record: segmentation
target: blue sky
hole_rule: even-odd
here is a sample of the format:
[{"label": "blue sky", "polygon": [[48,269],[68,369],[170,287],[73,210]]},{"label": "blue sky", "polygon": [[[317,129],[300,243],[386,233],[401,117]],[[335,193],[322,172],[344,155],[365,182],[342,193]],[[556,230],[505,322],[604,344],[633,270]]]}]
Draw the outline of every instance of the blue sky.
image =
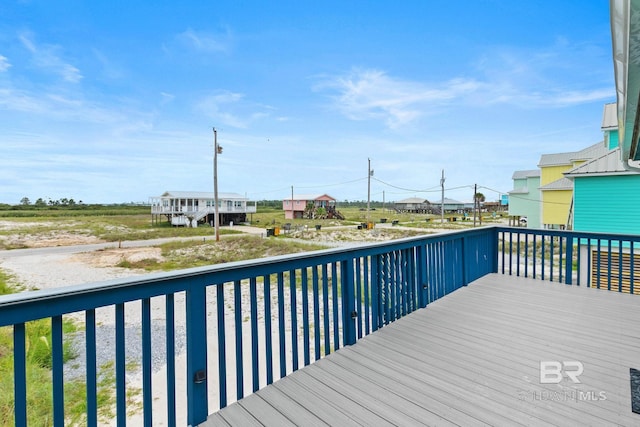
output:
[{"label": "blue sky", "polygon": [[22,197],[81,200],[87,203],[142,202],[167,190],[213,191],[213,127],[218,128],[218,142],[224,149],[218,160],[219,191],[245,194],[252,199],[280,199],[294,193],[327,193],[341,201],[367,199],[367,158],[373,168],[372,200],[397,200],[416,196],[438,201],[441,170],[446,170],[446,197],[469,200],[477,183],[490,201],[512,188],[513,170],[535,169],[541,154],[578,150],[601,140],[602,105],[615,101],[608,0],[523,2],[509,0],[423,1],[143,1],[92,1],[6,0],[0,3],[0,203],[18,203]]}]

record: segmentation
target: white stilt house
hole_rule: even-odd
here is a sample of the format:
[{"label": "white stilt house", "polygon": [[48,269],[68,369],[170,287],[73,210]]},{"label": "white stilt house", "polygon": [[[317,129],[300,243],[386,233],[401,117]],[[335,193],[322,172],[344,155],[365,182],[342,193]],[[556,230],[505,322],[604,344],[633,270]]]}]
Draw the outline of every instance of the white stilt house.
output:
[{"label": "white stilt house", "polygon": [[[204,223],[213,224],[215,213],[214,192],[167,191],[160,196],[150,198],[152,222],[157,223],[164,217],[173,225],[197,227],[198,223]],[[241,223],[247,221],[247,214],[256,213],[256,203],[236,193],[218,193],[218,212],[220,216],[220,224]]]}]

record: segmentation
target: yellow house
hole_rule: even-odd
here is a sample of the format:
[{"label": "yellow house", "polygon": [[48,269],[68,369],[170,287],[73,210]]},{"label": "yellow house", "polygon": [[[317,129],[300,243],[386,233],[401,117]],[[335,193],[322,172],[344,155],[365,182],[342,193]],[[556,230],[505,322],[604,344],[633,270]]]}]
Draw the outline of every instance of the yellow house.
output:
[{"label": "yellow house", "polygon": [[573,198],[573,182],[564,176],[564,173],[585,162],[606,153],[607,149],[603,141],[579,151],[553,154],[543,154],[538,165],[541,171],[540,186],[541,194],[542,224],[544,228],[563,229],[570,227]]}]

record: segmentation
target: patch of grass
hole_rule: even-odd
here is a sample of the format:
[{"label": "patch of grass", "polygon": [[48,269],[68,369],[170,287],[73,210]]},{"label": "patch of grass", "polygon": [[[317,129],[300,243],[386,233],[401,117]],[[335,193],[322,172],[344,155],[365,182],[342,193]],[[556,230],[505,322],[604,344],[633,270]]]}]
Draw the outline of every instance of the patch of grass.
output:
[{"label": "patch of grass", "polygon": [[279,255],[317,250],[327,248],[320,245],[294,242],[276,239],[264,239],[257,236],[242,235],[237,237],[225,239],[218,241],[179,241],[171,242],[158,246],[161,248],[164,261],[158,261],[154,259],[146,259],[135,262],[123,261],[117,266],[129,268],[144,269],[148,271],[164,270],[164,271],[217,264]]}]

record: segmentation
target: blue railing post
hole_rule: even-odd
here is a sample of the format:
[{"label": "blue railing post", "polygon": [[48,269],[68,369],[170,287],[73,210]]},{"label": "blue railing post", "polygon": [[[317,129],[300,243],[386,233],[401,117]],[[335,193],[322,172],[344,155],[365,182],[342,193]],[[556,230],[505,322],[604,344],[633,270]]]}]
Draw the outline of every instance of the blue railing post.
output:
[{"label": "blue railing post", "polygon": [[[489,237],[490,242],[489,242],[488,246],[490,249],[488,256],[491,257],[489,261],[489,273],[498,273],[499,246],[499,230],[495,227],[491,229]],[[503,265],[503,274],[504,272],[504,263]],[[504,254],[504,247],[503,252]]]},{"label": "blue railing post", "polygon": [[566,237],[565,258],[565,284],[570,285],[572,284],[572,279],[573,273],[572,275],[573,259],[573,236],[570,235]]},{"label": "blue railing post", "polygon": [[461,251],[460,249],[461,254],[460,263],[461,261],[462,285],[467,286],[469,282],[468,278],[469,276],[469,268],[468,264],[472,257],[467,256],[468,246],[467,238],[468,237],[464,236],[460,239],[461,243]]},{"label": "blue railing post", "polygon": [[426,245],[421,245],[417,247],[417,253],[418,283],[419,288],[418,291],[418,303],[420,308],[426,307],[428,303],[428,294],[427,271],[427,262]]},{"label": "blue railing post", "polygon": [[354,283],[354,274],[353,259],[349,259],[345,261],[341,261],[341,279],[342,313],[343,339],[343,345],[350,345],[356,343],[356,319],[359,314],[356,310]]},{"label": "blue railing post", "polygon": [[187,358],[187,421],[189,425],[194,426],[206,421],[208,416],[207,377],[207,345],[206,310],[206,287],[198,281],[193,281],[186,291],[186,336]]}]

